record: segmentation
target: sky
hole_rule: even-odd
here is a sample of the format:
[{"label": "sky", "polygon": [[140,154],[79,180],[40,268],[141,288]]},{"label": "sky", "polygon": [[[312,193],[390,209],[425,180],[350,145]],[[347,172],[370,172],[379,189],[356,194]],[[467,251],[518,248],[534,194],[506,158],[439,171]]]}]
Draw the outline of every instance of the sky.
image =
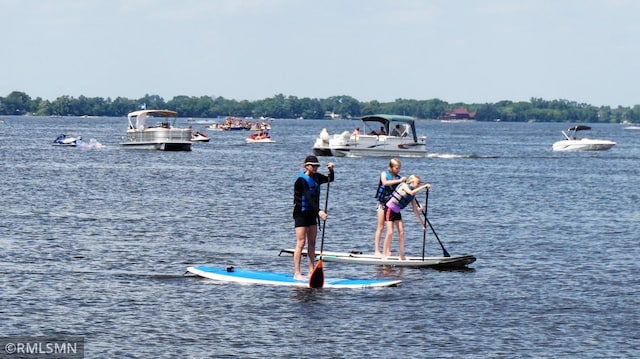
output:
[{"label": "sky", "polygon": [[0,0],[0,98],[14,91],[52,101],[61,96],[136,99],[155,94],[167,101],[176,96],[207,96],[254,101],[279,95],[321,99],[346,95],[361,101],[391,102],[400,99],[438,99],[451,103],[494,103],[500,101],[528,101],[532,98],[573,101],[597,106],[630,107],[640,103],[640,0],[172,0]]}]

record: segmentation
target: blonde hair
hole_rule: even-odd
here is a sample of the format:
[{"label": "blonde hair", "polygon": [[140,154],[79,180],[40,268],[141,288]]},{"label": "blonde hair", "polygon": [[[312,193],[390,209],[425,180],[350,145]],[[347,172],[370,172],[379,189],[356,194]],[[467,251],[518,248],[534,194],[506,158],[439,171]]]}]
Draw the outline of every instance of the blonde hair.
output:
[{"label": "blonde hair", "polygon": [[417,180],[419,184],[421,180],[420,177],[414,174],[412,174],[407,178],[406,183],[411,183],[415,180]]},{"label": "blonde hair", "polygon": [[390,170],[394,167],[398,166],[399,168],[401,165],[401,164],[400,160],[396,158],[392,158],[389,162],[389,170]]}]

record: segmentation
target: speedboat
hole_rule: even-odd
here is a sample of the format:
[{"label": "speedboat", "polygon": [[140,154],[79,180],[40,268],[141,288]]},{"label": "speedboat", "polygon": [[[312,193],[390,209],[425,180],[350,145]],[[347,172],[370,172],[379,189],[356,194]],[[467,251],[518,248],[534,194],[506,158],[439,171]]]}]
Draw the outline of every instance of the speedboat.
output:
[{"label": "speedboat", "polygon": [[[128,148],[151,149],[166,151],[191,151],[192,143],[191,139],[192,135],[192,128],[180,128],[174,127],[177,117],[177,112],[168,110],[140,110],[128,113],[128,128],[126,132],[126,136],[120,144]],[[158,119],[158,123],[152,126],[147,123],[154,119]]]},{"label": "speedboat", "polygon": [[81,136],[76,137],[68,136],[64,134],[60,134],[53,142],[52,145],[55,146],[75,147],[80,140],[81,142]]},{"label": "speedboat", "polygon": [[209,142],[210,140],[209,136],[202,132],[196,131],[192,133],[191,140],[193,142]]},{"label": "speedboat", "polygon": [[567,132],[561,131],[565,139],[555,142],[552,147],[553,151],[562,151],[566,152],[575,151],[603,151],[608,150],[617,143],[609,140],[582,138],[578,138],[576,135],[578,131],[582,131],[591,130],[591,127],[583,125],[578,125],[567,129]]},{"label": "speedboat", "polygon": [[379,156],[400,157],[423,157],[427,156],[426,147],[426,136],[417,136],[416,132],[415,121],[413,117],[396,115],[379,114],[361,117],[365,130],[361,133],[359,129],[353,133],[345,132],[331,136],[326,129],[322,130],[313,147],[313,153],[317,156],[358,157],[375,157]]}]

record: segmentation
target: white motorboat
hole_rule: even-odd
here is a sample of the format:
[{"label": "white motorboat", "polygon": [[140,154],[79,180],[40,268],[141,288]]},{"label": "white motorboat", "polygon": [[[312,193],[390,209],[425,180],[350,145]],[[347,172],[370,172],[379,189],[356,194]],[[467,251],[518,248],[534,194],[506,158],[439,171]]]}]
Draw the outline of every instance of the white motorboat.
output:
[{"label": "white motorboat", "polygon": [[395,115],[379,114],[360,118],[364,125],[364,131],[352,133],[346,131],[340,134],[329,135],[326,129],[322,130],[313,147],[313,153],[317,156],[360,157],[388,156],[397,157],[423,157],[427,156],[426,147],[426,136],[417,137],[414,117]]},{"label": "white motorboat", "polygon": [[[177,112],[168,110],[140,110],[128,113],[128,119],[129,123],[126,135],[121,145],[129,148],[152,149],[167,151],[190,151],[192,146],[192,128],[180,128],[174,127],[177,117]],[[158,124],[150,126],[146,123],[153,119],[159,119]]]},{"label": "white motorboat", "polygon": [[591,127],[583,125],[578,125],[567,129],[567,132],[561,131],[565,139],[555,142],[552,147],[553,151],[562,151],[566,152],[575,151],[603,151],[608,150],[617,143],[609,140],[582,138],[577,138],[576,134],[579,131],[591,130]]}]

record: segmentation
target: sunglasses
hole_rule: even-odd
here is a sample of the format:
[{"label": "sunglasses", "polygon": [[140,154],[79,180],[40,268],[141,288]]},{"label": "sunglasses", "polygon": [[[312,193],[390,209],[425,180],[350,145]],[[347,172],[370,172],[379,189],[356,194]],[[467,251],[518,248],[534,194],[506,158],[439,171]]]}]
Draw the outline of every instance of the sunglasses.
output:
[{"label": "sunglasses", "polygon": [[315,168],[321,167],[319,166],[321,165],[312,164],[309,165]]}]

